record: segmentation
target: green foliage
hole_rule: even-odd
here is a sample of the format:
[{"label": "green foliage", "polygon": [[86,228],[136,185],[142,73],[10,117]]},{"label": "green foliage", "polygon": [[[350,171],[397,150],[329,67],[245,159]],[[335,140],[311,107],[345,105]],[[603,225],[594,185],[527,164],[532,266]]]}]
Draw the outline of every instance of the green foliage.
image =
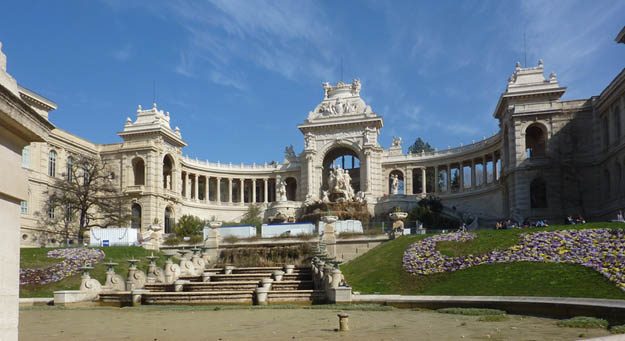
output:
[{"label": "green foliage", "polygon": [[498,322],[507,321],[509,318],[505,315],[487,315],[485,316],[480,316],[477,320],[477,321],[484,322]]},{"label": "green foliage", "polygon": [[255,204],[251,204],[250,206],[249,204],[248,210],[238,224],[241,225],[252,225],[257,227],[257,229],[260,229],[263,221],[261,214],[261,210],[259,206]]},{"label": "green foliage", "polygon": [[177,237],[173,236],[168,237],[163,243],[165,245],[171,246],[178,245],[181,243],[181,239]]},{"label": "green foliage", "polygon": [[608,321],[599,318],[582,316],[577,316],[572,318],[558,321],[557,320],[556,325],[560,327],[575,328],[597,328],[604,329],[608,327]]},{"label": "green foliage", "polygon": [[235,243],[240,239],[237,236],[233,235],[228,235],[230,236],[223,237],[223,241],[229,243]]},{"label": "green foliage", "polygon": [[175,232],[178,237],[192,236],[197,235],[201,235],[205,224],[204,221],[197,217],[192,215],[183,215],[176,224],[175,228]]},{"label": "green foliage", "polygon": [[496,309],[476,308],[468,308],[452,307],[450,308],[445,308],[437,309],[437,312],[442,313],[450,314],[467,315],[474,316],[497,315],[505,315],[506,313],[505,311]]},{"label": "green foliage", "polygon": [[423,151],[426,152],[430,152],[434,151],[434,149],[428,142],[424,142],[420,137],[418,137],[413,144],[408,147],[408,152],[413,154],[420,153]]},{"label": "green foliage", "polygon": [[443,207],[441,199],[433,196],[429,196],[419,201],[418,206],[414,208],[409,212],[408,221],[413,221],[417,220],[423,223],[424,228],[431,229],[455,229],[460,225],[460,221],[445,216],[441,214]]},{"label": "green foliage", "polygon": [[609,331],[613,334],[625,334],[625,325],[615,325],[617,326],[612,326]]},{"label": "green foliage", "polygon": [[[424,295],[529,296],[574,297],[625,299],[625,293],[594,270],[580,265],[525,262],[481,265],[458,271],[427,276],[417,276],[408,274],[402,267],[402,257],[408,246],[428,236],[414,235],[401,237],[378,246],[359,257],[341,266],[346,280],[354,290],[366,294],[378,292],[382,294]],[[464,243],[451,243],[447,247],[449,251],[457,254],[470,253],[476,254],[485,253],[491,250],[509,247],[518,241],[518,235],[529,231],[516,229],[514,230],[494,230],[476,231],[477,239]],[[547,228],[536,228],[531,231],[601,228],[622,228],[621,224],[615,223],[591,223],[593,224],[552,226]],[[464,244],[470,244],[471,248],[465,248]]]}]

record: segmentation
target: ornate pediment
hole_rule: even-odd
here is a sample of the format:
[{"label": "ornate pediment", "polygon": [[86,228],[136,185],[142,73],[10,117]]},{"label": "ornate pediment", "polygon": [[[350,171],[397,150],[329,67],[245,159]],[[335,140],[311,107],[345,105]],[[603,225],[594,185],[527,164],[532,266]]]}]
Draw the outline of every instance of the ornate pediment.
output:
[{"label": "ornate pediment", "polygon": [[360,96],[361,84],[357,78],[350,84],[346,84],[342,82],[338,82],[335,86],[331,86],[328,82],[322,84],[325,95],[323,100],[314,110],[310,112],[307,121],[311,122],[322,119],[335,118],[343,116],[361,115],[364,116],[377,116],[371,111],[371,107],[366,104]]}]

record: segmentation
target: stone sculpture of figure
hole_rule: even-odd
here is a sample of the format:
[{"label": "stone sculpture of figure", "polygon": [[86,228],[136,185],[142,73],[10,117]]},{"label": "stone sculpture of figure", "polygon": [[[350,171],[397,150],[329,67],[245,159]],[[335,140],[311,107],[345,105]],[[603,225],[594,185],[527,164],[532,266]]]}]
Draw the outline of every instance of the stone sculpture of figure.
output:
[{"label": "stone sculpture of figure", "polygon": [[277,187],[277,193],[278,201],[281,202],[287,201],[286,190],[286,185],[285,181],[280,181],[280,182]]},{"label": "stone sculpture of figure", "polygon": [[309,132],[305,134],[305,145],[306,143],[305,149],[310,150],[314,150],[315,148],[315,138],[313,133]]},{"label": "stone sculpture of figure", "polygon": [[325,98],[328,98],[329,94],[329,91],[331,88],[330,84],[327,82],[323,82],[322,85],[324,90],[325,96]]},{"label": "stone sculpture of figure", "polygon": [[295,158],[296,156],[293,149],[293,145],[291,144],[285,148],[285,156],[288,160],[290,158]]},{"label": "stone sculpture of figure", "polygon": [[366,196],[364,192],[360,191],[356,194],[354,201],[355,200],[357,202],[366,202]]},{"label": "stone sculpture of figure", "polygon": [[329,191],[322,191],[323,193],[322,200],[320,200],[324,203],[326,203],[330,202],[329,195],[328,197]]},{"label": "stone sculpture of figure", "polygon": [[315,204],[316,202],[312,194],[307,194],[304,203],[305,206],[309,206]]},{"label": "stone sculpture of figure", "polygon": [[328,180],[329,192],[331,194],[339,194],[338,198],[343,198],[343,200],[348,201],[354,201],[354,192],[351,186],[351,178],[347,170],[343,170],[339,165],[330,172]]},{"label": "stone sculpture of figure", "polygon": [[401,146],[402,142],[402,138],[400,137],[395,137],[394,135],[392,145],[393,147],[397,147]]},{"label": "stone sculpture of figure", "polygon": [[354,79],[351,88],[352,86],[352,91],[351,91],[353,96],[358,96],[361,89],[361,84],[359,79]]},{"label": "stone sculpture of figure", "polygon": [[393,195],[397,195],[399,190],[399,182],[398,175],[394,174],[390,176],[392,177],[391,178],[392,184],[391,182],[392,193]]}]

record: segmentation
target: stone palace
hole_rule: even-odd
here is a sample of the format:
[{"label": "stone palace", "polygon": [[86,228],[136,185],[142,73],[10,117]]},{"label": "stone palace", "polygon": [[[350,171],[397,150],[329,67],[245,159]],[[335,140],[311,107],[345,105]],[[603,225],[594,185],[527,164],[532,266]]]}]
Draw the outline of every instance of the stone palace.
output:
[{"label": "stone palace", "polygon": [[[43,207],[46,192],[55,177],[61,177],[76,155],[89,155],[99,158],[111,167],[111,178],[132,201],[132,215],[139,218],[132,226],[145,231],[156,218],[164,225],[165,232],[170,232],[176,219],[187,213],[204,219],[239,220],[254,202],[260,206],[266,220],[279,214],[296,220],[306,205],[317,201],[330,200],[330,185],[338,181],[331,175],[340,169],[342,183],[349,182],[350,192],[343,200],[365,201],[372,215],[385,213],[397,206],[406,210],[415,206],[420,198],[431,195],[440,197],[446,207],[455,209],[460,215],[477,217],[482,225],[491,225],[498,219],[511,218],[516,220],[546,218],[559,223],[565,215],[581,214],[590,219],[613,217],[625,203],[625,68],[599,95],[581,99],[562,101],[566,88],[559,83],[555,72],[546,72],[540,59],[535,67],[523,67],[516,64],[492,115],[499,123],[499,133],[468,145],[414,154],[402,152],[402,139],[397,137],[387,149],[377,141],[385,121],[359,96],[363,86],[357,78],[352,83],[322,84],[321,103],[306,115],[302,107],[302,123],[297,126],[305,142],[305,150],[298,152],[287,146],[283,162],[268,164],[223,163],[198,160],[182,155],[186,144],[179,129],[173,126],[175,115],[158,108],[156,104],[149,108],[138,107],[135,117],[128,118],[119,134],[123,142],[108,144],[96,144],[58,128],[53,129],[43,142],[34,142],[23,149],[22,166],[28,173],[28,199],[21,202],[21,246],[39,245],[38,235],[41,231],[35,213]],[[44,118],[57,107],[55,103],[26,88],[18,87],[20,98]],[[44,243],[54,245],[61,238],[49,237]],[[623,32],[616,39],[623,44]]]}]

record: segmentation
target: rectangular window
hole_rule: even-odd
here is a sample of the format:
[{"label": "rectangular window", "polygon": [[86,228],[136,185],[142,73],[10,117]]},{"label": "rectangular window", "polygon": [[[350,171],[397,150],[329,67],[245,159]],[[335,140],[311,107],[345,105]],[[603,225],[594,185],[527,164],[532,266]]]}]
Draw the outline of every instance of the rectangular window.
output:
[{"label": "rectangular window", "polygon": [[50,207],[48,214],[50,219],[54,219],[55,217],[55,211],[54,207]]},{"label": "rectangular window", "polygon": [[21,214],[28,214],[28,202],[26,201],[21,201]]},{"label": "rectangular window", "polygon": [[30,168],[30,146],[25,146],[22,151],[22,167],[25,168]]}]

